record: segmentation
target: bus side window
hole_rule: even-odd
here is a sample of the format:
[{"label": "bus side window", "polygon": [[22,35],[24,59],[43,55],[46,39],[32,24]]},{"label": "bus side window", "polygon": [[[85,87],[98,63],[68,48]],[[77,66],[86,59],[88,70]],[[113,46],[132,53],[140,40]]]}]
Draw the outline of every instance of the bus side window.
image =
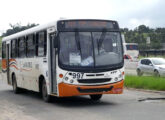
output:
[{"label": "bus side window", "polygon": [[5,59],[6,57],[6,42],[3,42],[2,45],[2,59]]},{"label": "bus side window", "polygon": [[37,50],[36,48],[36,55],[39,56],[46,56],[46,52],[47,42],[46,37],[47,39],[46,35],[46,31],[42,31],[42,32],[37,33],[37,37],[36,42],[37,45],[36,46]]},{"label": "bus side window", "polygon": [[22,58],[26,56],[25,51],[25,46],[26,48],[25,43],[25,37],[22,37],[18,39],[18,57],[21,57]]},{"label": "bus side window", "polygon": [[30,34],[32,35],[28,35],[26,39],[27,40],[26,43],[27,43],[26,46],[27,44],[26,49],[26,53],[27,57],[34,57],[35,53],[35,38],[34,40],[35,36],[34,34]]},{"label": "bus side window", "polygon": [[15,39],[11,41],[11,58],[16,58],[17,56],[17,48],[16,43],[17,45],[17,40]]}]

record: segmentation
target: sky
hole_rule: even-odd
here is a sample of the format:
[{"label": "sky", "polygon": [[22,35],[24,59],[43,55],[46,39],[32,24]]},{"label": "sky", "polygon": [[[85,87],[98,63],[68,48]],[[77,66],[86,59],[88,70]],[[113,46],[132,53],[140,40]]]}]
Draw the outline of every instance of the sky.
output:
[{"label": "sky", "polygon": [[1,0],[0,3],[0,34],[4,32],[8,29],[10,28],[9,24],[14,24],[19,23],[22,25],[26,25],[30,23],[42,24],[57,20],[61,18],[76,19],[82,18],[83,19],[101,19],[116,20],[118,21],[121,28],[128,27],[126,28],[133,29],[143,24],[150,27],[154,28],[161,27],[165,27],[165,1],[163,0]]}]

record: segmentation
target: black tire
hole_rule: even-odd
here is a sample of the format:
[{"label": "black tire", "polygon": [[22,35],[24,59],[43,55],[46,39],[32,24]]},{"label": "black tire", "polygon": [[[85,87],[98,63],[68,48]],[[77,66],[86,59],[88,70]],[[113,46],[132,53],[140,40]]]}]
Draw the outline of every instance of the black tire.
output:
[{"label": "black tire", "polygon": [[20,93],[20,89],[17,85],[17,83],[16,76],[14,74],[12,77],[12,80],[13,92],[16,94]]},{"label": "black tire", "polygon": [[157,69],[156,71],[155,69],[154,74],[155,77],[160,77],[160,75]]},{"label": "black tire", "polygon": [[51,102],[51,97],[52,96],[48,95],[47,89],[46,82],[44,79],[42,82],[42,97],[45,102]]},{"label": "black tire", "polygon": [[95,101],[97,101],[101,99],[102,95],[103,94],[100,94],[96,95],[90,95],[90,98]]},{"label": "black tire", "polygon": [[137,74],[138,76],[142,76],[143,74],[140,69],[137,69]]}]

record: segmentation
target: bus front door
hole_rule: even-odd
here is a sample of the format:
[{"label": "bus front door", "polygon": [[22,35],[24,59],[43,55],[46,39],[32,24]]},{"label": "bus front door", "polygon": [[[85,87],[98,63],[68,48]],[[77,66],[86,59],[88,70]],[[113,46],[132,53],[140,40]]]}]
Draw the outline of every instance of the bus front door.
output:
[{"label": "bus front door", "polygon": [[49,43],[50,47],[49,52],[49,60],[50,60],[49,65],[49,69],[50,73],[49,71],[50,80],[49,78],[51,85],[51,87],[50,87],[53,94],[57,94],[57,87],[56,72],[56,57],[57,51],[55,47],[54,48],[54,44],[55,32],[51,33],[49,35]]},{"label": "bus front door", "polygon": [[10,73],[10,65],[9,52],[9,44],[7,44],[6,47],[6,57],[7,63],[6,61],[7,73],[7,80],[8,84],[12,85],[11,84]]}]

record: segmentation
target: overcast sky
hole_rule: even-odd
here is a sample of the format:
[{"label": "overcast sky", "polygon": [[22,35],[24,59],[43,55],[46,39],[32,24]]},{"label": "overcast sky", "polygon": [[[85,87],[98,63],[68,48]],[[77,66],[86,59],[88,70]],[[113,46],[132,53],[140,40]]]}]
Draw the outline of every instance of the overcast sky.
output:
[{"label": "overcast sky", "polygon": [[119,23],[120,27],[127,27],[133,29],[139,25],[144,24],[150,27],[165,27],[165,1],[163,0],[1,0],[0,11],[0,34],[4,31],[9,28],[9,24],[11,23],[12,24],[21,23],[21,25],[25,25],[28,23],[37,23],[42,24],[56,20],[60,18],[83,18],[102,19],[106,19],[117,20]]}]

